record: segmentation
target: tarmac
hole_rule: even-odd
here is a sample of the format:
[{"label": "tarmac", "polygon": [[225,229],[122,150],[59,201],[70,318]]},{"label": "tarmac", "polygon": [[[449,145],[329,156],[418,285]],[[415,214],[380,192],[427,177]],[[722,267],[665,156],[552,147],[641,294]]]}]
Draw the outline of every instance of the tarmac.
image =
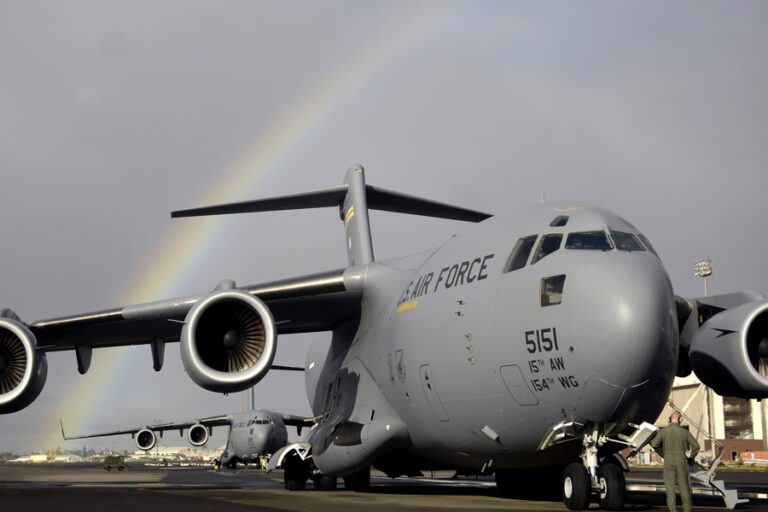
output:
[{"label": "tarmac", "polygon": [[[511,499],[500,496],[492,479],[451,479],[448,472],[422,478],[392,479],[374,474],[369,492],[345,491],[341,479],[337,491],[315,491],[310,481],[306,491],[288,491],[283,488],[281,471],[269,473],[251,468],[217,471],[204,468],[155,467],[129,464],[125,471],[107,471],[95,464],[9,464],[0,466],[0,512],[34,511],[106,511],[189,512],[219,510],[233,511],[316,511],[320,512],[437,511],[471,510],[476,511],[567,511],[561,501]],[[627,474],[628,489],[626,511],[666,511],[665,497],[660,471],[639,470]],[[768,472],[721,471],[718,475],[728,487],[738,489],[740,497],[749,497],[751,502],[737,506],[740,511],[768,511]],[[721,498],[695,488],[694,509],[698,512],[727,510]],[[594,502],[589,510],[599,510]]]}]

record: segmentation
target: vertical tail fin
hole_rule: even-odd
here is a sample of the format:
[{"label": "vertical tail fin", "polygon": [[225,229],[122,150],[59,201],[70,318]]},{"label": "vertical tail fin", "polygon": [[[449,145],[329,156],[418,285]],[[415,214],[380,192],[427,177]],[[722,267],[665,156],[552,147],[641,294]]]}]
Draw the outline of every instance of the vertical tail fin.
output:
[{"label": "vertical tail fin", "polygon": [[345,232],[348,260],[350,266],[363,265],[374,261],[373,251],[368,212],[366,187],[363,166],[355,165],[348,170],[344,182],[348,188],[346,195],[345,195],[341,212],[344,220]]}]

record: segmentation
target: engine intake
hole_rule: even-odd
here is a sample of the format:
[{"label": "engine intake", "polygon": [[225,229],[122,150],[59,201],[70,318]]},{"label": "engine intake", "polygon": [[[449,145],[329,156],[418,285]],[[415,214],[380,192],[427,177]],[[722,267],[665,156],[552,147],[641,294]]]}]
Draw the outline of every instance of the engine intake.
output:
[{"label": "engine intake", "polygon": [[207,443],[209,436],[209,432],[208,428],[201,424],[195,424],[189,428],[188,433],[188,439],[189,443],[193,446],[201,446]]},{"label": "engine intake", "polygon": [[36,350],[36,339],[30,330],[22,323],[9,318],[0,318],[0,414],[11,413],[24,408],[37,398],[45,383],[47,375],[47,360],[45,354]]},{"label": "engine intake", "polygon": [[144,451],[148,451],[155,447],[157,439],[156,435],[152,430],[148,429],[143,429],[138,431],[135,438],[135,441],[138,448]]},{"label": "engine intake", "polygon": [[692,340],[689,356],[692,368],[699,379],[721,395],[745,398],[768,398],[768,301],[761,300],[748,303],[714,315],[699,328]]},{"label": "engine intake", "polygon": [[205,389],[216,392],[237,392],[251,387],[263,378],[270,369],[276,350],[276,330],[271,312],[261,300],[245,292],[237,290],[215,292],[199,301],[188,313],[182,331],[180,349],[184,366],[191,379]]}]

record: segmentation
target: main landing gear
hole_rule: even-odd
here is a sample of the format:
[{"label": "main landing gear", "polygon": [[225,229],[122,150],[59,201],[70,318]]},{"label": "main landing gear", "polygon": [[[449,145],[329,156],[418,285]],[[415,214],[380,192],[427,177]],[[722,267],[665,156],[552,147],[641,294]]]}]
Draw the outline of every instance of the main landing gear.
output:
[{"label": "main landing gear", "polygon": [[337,489],[337,477],[335,476],[325,475],[317,471],[312,477],[314,487],[316,490],[329,491]]},{"label": "main landing gear", "polygon": [[308,460],[303,460],[298,457],[288,457],[284,463],[284,487],[289,490],[301,490],[305,489],[307,481],[310,475],[311,471],[310,465]]},{"label": "main landing gear", "polygon": [[[318,490],[327,491],[335,490],[337,486],[338,477],[324,474],[315,468],[310,458],[303,459],[298,455],[291,454],[283,460],[282,464],[284,471],[284,485],[287,490],[305,490],[307,482],[311,477],[314,489]],[[370,485],[370,466],[363,469],[343,477],[344,485],[345,489],[357,491],[367,491]]]},{"label": "main landing gear", "polygon": [[[329,491],[337,489],[337,477],[323,474],[316,470],[313,472],[309,461],[303,461],[296,457],[286,459],[284,466],[284,485],[287,490],[301,490],[305,489],[307,480],[311,477],[313,485],[315,490]],[[365,468],[349,475],[343,477],[344,485],[345,489],[360,492],[368,491],[370,484],[370,468]]]},{"label": "main landing gear", "polygon": [[345,488],[351,490],[359,492],[364,492],[368,490],[370,486],[370,466],[349,475],[343,477]]}]

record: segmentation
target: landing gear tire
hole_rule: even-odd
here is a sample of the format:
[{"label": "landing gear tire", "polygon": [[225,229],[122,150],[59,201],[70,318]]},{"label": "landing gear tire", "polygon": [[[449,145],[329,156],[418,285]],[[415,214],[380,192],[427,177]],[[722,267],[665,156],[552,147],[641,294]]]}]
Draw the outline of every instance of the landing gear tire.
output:
[{"label": "landing gear tire", "polygon": [[309,465],[297,457],[296,457],[285,460],[284,477],[284,484],[285,488],[292,491],[305,489],[307,480],[310,475]]},{"label": "landing gear tire", "polygon": [[591,491],[591,485],[589,475],[583,464],[579,463],[571,463],[566,468],[563,475],[562,484],[562,493],[563,501],[567,508],[571,510],[582,510],[587,508]]},{"label": "landing gear tire", "polygon": [[343,477],[345,489],[361,492],[367,491],[370,486],[370,467],[364,469]]},{"label": "landing gear tire", "polygon": [[605,464],[598,469],[598,477],[600,486],[599,497],[599,505],[602,510],[619,510],[623,509],[626,493],[625,477],[621,468],[614,464]]},{"label": "landing gear tire", "polygon": [[315,474],[312,478],[314,487],[317,490],[328,491],[335,490],[337,486],[337,477],[328,475],[319,474]]}]

